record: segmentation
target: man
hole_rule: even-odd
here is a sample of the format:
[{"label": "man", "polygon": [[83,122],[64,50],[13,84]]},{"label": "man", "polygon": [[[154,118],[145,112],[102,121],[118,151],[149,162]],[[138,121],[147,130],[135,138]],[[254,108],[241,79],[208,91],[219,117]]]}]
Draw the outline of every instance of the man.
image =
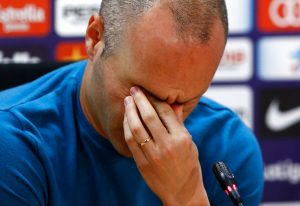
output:
[{"label": "man", "polygon": [[135,0],[131,1],[115,0],[103,0],[99,15],[95,14],[90,19],[86,34],[86,43],[89,60],[69,65],[26,85],[3,92],[0,96],[1,135],[0,140],[0,196],[1,204],[6,206],[31,205],[151,205],[177,206],[232,205],[214,178],[211,169],[214,162],[224,160],[235,174],[245,205],[258,205],[261,197],[262,189],[262,161],[260,151],[254,136],[231,111],[202,96],[209,86],[222,55],[227,37],[227,20],[225,2],[220,0]]}]

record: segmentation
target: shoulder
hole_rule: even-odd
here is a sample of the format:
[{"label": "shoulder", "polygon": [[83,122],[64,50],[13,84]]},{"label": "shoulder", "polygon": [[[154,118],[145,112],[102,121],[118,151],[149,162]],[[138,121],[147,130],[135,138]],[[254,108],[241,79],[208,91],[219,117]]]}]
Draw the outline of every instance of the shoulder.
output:
[{"label": "shoulder", "polygon": [[218,185],[212,173],[212,165],[218,161],[224,161],[235,175],[237,181],[241,192],[245,200],[246,205],[258,205],[262,194],[263,184],[263,163],[260,148],[257,140],[254,134],[240,119],[233,111],[222,105],[210,99],[203,97],[187,120],[186,124],[199,150],[200,161],[203,172],[204,180],[208,186],[208,193],[214,205],[224,205],[220,203],[223,202],[228,201],[228,199]]},{"label": "shoulder", "polygon": [[9,109],[14,106],[26,103],[56,92],[66,87],[71,87],[75,88],[75,85],[82,80],[81,79],[84,69],[86,65],[86,61],[82,61],[71,64],[65,66],[57,69],[31,82],[0,92],[0,110],[4,110]]},{"label": "shoulder", "polygon": [[[75,111],[78,105],[78,97],[82,75],[86,64],[86,62],[80,62],[71,64],[50,73],[30,83],[13,88],[0,93],[0,122],[6,122],[6,125],[0,125],[7,131],[3,134],[14,136],[10,140],[10,145],[14,139],[25,141],[30,144],[31,147],[39,147],[33,145],[53,146],[50,148],[57,148],[55,146],[59,140],[66,140],[65,136],[71,136],[76,130],[76,125],[74,124],[76,113]],[[44,148],[40,150],[46,151]],[[63,120],[68,119],[68,121]]]},{"label": "shoulder", "polygon": [[0,124],[0,193],[1,205],[23,205],[27,204],[34,205],[40,205],[44,202],[46,197],[44,195],[47,188],[46,181],[47,183],[45,172],[41,163],[40,163],[36,139],[32,138],[30,133],[24,131],[19,121],[13,114],[8,111],[0,111],[0,122],[5,122],[5,124]]}]

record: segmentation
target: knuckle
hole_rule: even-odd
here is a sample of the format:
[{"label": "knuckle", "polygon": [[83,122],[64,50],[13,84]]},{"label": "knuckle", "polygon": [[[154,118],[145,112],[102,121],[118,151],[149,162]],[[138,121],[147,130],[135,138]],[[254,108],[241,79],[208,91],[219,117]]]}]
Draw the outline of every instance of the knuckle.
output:
[{"label": "knuckle", "polygon": [[166,116],[170,115],[170,110],[168,108],[164,107],[160,109],[159,112],[161,116]]},{"label": "knuckle", "polygon": [[191,149],[191,147],[193,143],[192,138],[190,136],[186,136],[188,137],[185,137],[181,139],[181,143],[185,148],[190,149]]},{"label": "knuckle", "polygon": [[151,162],[155,165],[158,166],[162,165],[162,162],[161,155],[160,155],[156,153],[154,154],[152,154],[150,158],[151,158]]},{"label": "knuckle", "polygon": [[133,136],[139,136],[141,129],[139,126],[136,125],[131,128],[131,133],[132,131]]},{"label": "knuckle", "polygon": [[192,137],[190,133],[188,132],[183,132],[182,136],[181,134],[182,139],[188,140],[192,140]]},{"label": "knuckle", "polygon": [[138,169],[141,173],[145,173],[149,171],[150,167],[150,164],[145,161],[142,162],[137,165]]},{"label": "knuckle", "polygon": [[[169,155],[173,156],[177,154],[174,154],[174,153],[182,151],[188,151],[190,150],[193,143],[193,141],[191,135],[189,133],[185,133],[181,135],[178,136],[181,138],[176,138],[176,140],[174,142],[172,150],[167,152],[167,154],[171,154]],[[168,148],[167,146],[166,148]]]},{"label": "knuckle", "polygon": [[192,136],[188,133],[184,132],[181,136],[180,140],[181,144],[187,145],[187,146],[191,144],[192,142]]},{"label": "knuckle", "polygon": [[175,154],[176,156],[175,151],[173,148],[174,147],[168,146],[167,146],[163,148],[162,151],[162,155],[167,158],[170,159],[171,159],[175,158]]},{"label": "knuckle", "polygon": [[131,145],[135,143],[135,141],[133,137],[134,136],[127,136],[129,137],[125,138],[127,144]]},{"label": "knuckle", "polygon": [[150,123],[154,121],[155,120],[155,116],[149,112],[147,113],[142,116],[145,123]]}]

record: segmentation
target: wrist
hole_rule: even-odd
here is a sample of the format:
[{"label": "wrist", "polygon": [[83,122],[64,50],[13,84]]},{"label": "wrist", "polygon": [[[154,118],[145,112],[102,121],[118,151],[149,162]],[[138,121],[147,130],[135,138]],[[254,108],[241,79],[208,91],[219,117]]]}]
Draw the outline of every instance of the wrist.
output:
[{"label": "wrist", "polygon": [[163,201],[163,205],[166,206],[210,206],[210,205],[206,191],[204,187],[205,186],[202,186],[198,188],[198,190],[187,200],[183,200],[177,197],[176,197]]}]

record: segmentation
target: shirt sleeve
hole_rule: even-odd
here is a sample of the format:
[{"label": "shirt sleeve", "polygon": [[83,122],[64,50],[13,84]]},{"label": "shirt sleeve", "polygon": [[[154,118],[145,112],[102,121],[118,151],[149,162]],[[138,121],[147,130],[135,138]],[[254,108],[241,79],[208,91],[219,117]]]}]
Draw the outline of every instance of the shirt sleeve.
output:
[{"label": "shirt sleeve", "polygon": [[[238,189],[243,201],[244,206],[258,206],[261,200],[263,191],[263,162],[261,153],[259,145],[255,136],[251,130],[237,117],[233,117],[227,124],[229,125],[224,132],[228,136],[222,144],[226,144],[226,154],[223,160],[234,174]],[[216,202],[211,205],[216,206],[229,206],[233,205],[229,198],[226,195],[217,184],[215,192],[215,198]]]},{"label": "shirt sleeve", "polygon": [[47,205],[47,184],[45,172],[39,158],[36,138],[29,132],[23,130],[22,125],[18,118],[8,111],[0,111],[0,189],[0,201],[1,206],[42,206]]}]

